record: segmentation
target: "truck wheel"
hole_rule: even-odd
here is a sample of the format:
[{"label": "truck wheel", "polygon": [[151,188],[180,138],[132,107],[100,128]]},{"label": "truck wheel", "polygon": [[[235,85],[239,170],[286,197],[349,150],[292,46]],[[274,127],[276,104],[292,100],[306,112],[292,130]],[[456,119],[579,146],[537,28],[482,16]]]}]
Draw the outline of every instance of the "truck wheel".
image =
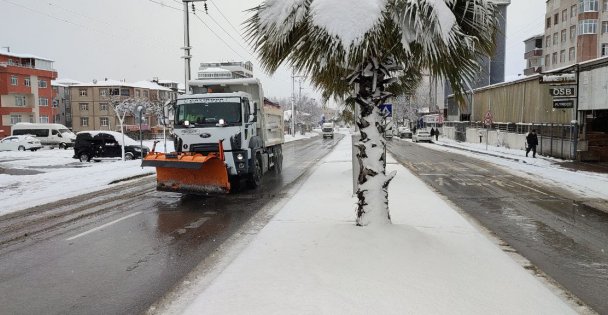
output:
[{"label": "truck wheel", "polygon": [[261,183],[262,171],[262,165],[260,157],[258,155],[255,160],[253,173],[250,176],[248,183],[249,188],[253,189],[259,187]]},{"label": "truck wheel", "polygon": [[64,143],[60,143],[59,145],[59,149],[66,149],[66,147]]},{"label": "truck wheel", "polygon": [[134,155],[130,152],[126,152],[128,153],[125,153],[125,160],[132,160],[134,159]]},{"label": "truck wheel", "polygon": [[23,146],[19,146],[18,149],[18,151],[25,151],[25,147]]}]

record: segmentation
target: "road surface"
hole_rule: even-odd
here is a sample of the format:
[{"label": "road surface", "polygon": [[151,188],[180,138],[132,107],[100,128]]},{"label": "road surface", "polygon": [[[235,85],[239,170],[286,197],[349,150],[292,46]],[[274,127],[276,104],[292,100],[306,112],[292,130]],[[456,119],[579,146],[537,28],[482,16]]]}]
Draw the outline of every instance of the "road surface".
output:
[{"label": "road surface", "polygon": [[18,212],[0,218],[0,314],[134,314],[142,312],[179,282],[182,278],[259,211],[267,208],[285,196],[289,187],[306,175],[313,165],[329,152],[343,136],[336,134],[336,139],[323,140],[319,137],[284,144],[283,172],[279,175],[268,173],[263,179],[262,187],[256,190],[246,190],[224,196],[205,197],[155,191],[155,178],[151,176],[128,183],[110,186],[106,190]]},{"label": "road surface", "polygon": [[388,149],[398,161],[448,199],[533,263],[535,267],[543,271],[599,313],[608,315],[608,302],[606,298],[608,290],[608,214],[586,208],[575,196],[557,187],[546,186],[517,176],[500,167],[468,156],[434,150],[434,144],[415,144],[410,141],[396,139],[388,143]]}]

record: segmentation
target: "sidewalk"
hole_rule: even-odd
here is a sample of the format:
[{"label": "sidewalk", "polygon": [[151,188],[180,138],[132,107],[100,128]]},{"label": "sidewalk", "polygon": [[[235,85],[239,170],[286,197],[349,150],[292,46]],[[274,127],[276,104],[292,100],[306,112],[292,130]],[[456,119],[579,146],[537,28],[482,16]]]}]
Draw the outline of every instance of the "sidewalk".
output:
[{"label": "sidewalk", "polygon": [[389,159],[388,169],[399,171],[389,188],[389,199],[393,225],[373,228],[354,226],[355,198],[351,197],[351,139],[346,136],[332,153],[324,159],[295,195],[221,274],[188,305],[176,306],[187,314],[478,314],[574,314],[585,310],[563,300],[557,295],[566,296],[563,292],[547,286],[503,251],[488,237],[402,166]]}]

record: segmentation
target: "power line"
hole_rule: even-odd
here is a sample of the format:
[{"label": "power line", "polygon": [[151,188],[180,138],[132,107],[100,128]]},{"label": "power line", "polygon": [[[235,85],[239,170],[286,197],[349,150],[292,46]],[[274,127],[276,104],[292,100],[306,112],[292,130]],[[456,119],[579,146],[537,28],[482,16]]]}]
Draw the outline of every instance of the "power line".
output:
[{"label": "power line", "polygon": [[238,56],[243,60],[247,60],[235,50],[222,38],[207,25],[198,14],[194,13],[193,12],[194,17],[195,15],[199,21],[210,31],[219,39],[231,50]]},{"label": "power line", "polygon": [[209,18],[224,31],[224,33],[230,37],[234,42],[250,54],[249,50],[250,49],[246,48],[239,43],[239,41],[238,41],[226,31],[211,15],[208,15]]},{"label": "power line", "polygon": [[179,11],[183,11],[183,9],[170,6],[171,5],[167,5],[164,3],[159,1],[153,0],[148,0],[148,1],[158,4],[162,7],[164,7]]},{"label": "power line", "polygon": [[226,20],[233,30],[246,42],[246,39],[242,36],[241,32],[236,29],[235,27],[230,21],[215,4],[212,0],[209,0],[211,3],[225,20]]}]

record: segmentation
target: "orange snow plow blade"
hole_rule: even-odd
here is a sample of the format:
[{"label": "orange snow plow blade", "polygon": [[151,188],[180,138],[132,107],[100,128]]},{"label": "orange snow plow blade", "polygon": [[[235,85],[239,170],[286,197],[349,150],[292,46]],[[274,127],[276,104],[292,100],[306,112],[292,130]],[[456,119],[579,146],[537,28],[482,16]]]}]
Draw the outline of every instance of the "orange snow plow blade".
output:
[{"label": "orange snow plow blade", "polygon": [[157,173],[157,190],[165,191],[200,194],[216,194],[227,193],[231,190],[227,170],[225,164],[222,150],[220,148],[220,152],[207,154],[171,153],[167,154],[161,153],[151,153],[146,156],[142,162],[142,166],[152,166],[156,167]]}]

